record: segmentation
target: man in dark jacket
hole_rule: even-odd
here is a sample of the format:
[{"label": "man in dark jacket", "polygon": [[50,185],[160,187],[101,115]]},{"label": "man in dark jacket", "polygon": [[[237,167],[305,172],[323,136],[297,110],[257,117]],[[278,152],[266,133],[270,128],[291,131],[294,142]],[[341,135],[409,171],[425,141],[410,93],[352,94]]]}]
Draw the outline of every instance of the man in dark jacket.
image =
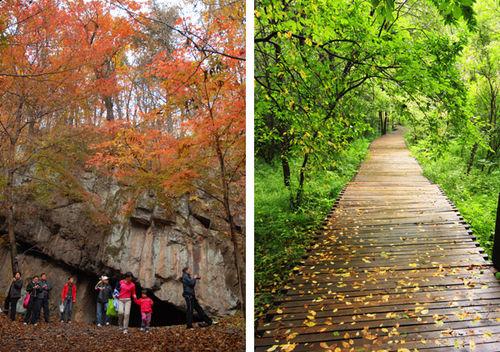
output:
[{"label": "man in dark jacket", "polygon": [[30,299],[28,305],[25,315],[24,322],[24,324],[32,323],[35,313],[35,307],[37,299],[37,297],[40,293],[41,288],[40,287],[39,281],[39,277],[35,275],[30,283],[28,283],[26,290],[30,295]]},{"label": "man in dark jacket", "polygon": [[10,317],[12,321],[16,321],[15,320],[17,309],[17,303],[18,301],[21,297],[21,292],[23,284],[20,272],[16,272],[12,280],[9,291],[8,295],[9,307],[9,311]]},{"label": "man in dark jacket", "polygon": [[34,302],[33,315],[32,323],[37,324],[42,307],[44,311],[44,318],[46,323],[50,322],[49,321],[49,298],[50,290],[52,289],[52,285],[47,281],[47,277],[45,273],[42,273],[40,277],[39,287],[39,291],[37,292],[37,296]]},{"label": "man in dark jacket", "polygon": [[201,319],[205,322],[205,326],[208,326],[212,324],[212,320],[208,317],[198,302],[195,295],[195,287],[197,280],[201,280],[199,276],[194,276],[192,279],[189,267],[185,267],[183,270],[182,280],[183,284],[183,297],[185,298],[186,302],[187,327],[188,329],[192,328],[193,313],[193,309],[196,310]]}]

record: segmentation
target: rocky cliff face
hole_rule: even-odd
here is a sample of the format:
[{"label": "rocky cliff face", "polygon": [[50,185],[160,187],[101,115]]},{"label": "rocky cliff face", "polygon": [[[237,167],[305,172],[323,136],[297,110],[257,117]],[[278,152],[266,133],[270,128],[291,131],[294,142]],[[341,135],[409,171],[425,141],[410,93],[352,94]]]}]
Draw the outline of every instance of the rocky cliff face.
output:
[{"label": "rocky cliff face", "polygon": [[[88,204],[61,199],[60,204],[48,209],[29,203],[16,213],[16,235],[24,250],[29,249],[28,256],[22,256],[21,268],[25,277],[42,271],[45,265],[47,272],[53,271],[58,279],[55,289],[58,293],[69,273],[74,273],[82,278],[78,287],[86,288],[78,296],[92,295],[91,288],[101,274],[117,276],[130,270],[137,278],[141,287],[153,289],[157,298],[178,307],[184,307],[180,277],[182,268],[187,265],[202,278],[197,288],[197,295],[201,304],[213,314],[226,315],[235,311],[239,303],[236,272],[233,257],[233,247],[225,231],[225,222],[212,214],[210,201],[199,196],[190,199],[186,196],[175,201],[167,210],[159,207],[154,196],[144,195],[137,203],[131,215],[123,215],[115,209],[112,224],[108,226],[97,225],[89,213]],[[122,204],[119,193],[121,189],[116,184],[103,182],[92,175],[87,173],[84,177],[86,189],[100,197],[104,206],[119,208]],[[94,313],[85,313],[80,303],[76,314],[84,320],[90,320]],[[7,252],[3,250],[0,254],[0,262],[4,263],[3,270],[10,269]],[[5,292],[8,273],[1,273],[0,292]]]}]

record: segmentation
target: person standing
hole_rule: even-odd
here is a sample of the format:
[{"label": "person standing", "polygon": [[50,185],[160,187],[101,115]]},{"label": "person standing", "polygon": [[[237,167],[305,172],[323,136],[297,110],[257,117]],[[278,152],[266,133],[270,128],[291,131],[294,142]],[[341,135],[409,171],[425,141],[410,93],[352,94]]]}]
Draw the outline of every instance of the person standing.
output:
[{"label": "person standing", "polygon": [[186,312],[187,328],[189,329],[193,328],[192,322],[193,320],[193,309],[196,310],[201,319],[205,322],[205,326],[210,326],[213,322],[206,314],[202,308],[199,304],[195,295],[195,286],[198,280],[202,279],[198,276],[191,277],[191,273],[189,267],[186,267],[182,269],[183,295],[186,301]]},{"label": "person standing", "polygon": [[144,289],[141,294],[141,298],[139,299],[134,299],[134,302],[140,306],[141,314],[141,329],[139,330],[147,332],[149,331],[152,314],[152,308],[154,303],[152,299],[147,296],[147,293]]},{"label": "person standing", "polygon": [[109,318],[107,315],[107,310],[109,299],[113,298],[112,297],[112,288],[109,282],[109,278],[106,276],[101,276],[100,281],[96,284],[95,289],[97,292],[97,326],[100,327],[104,325],[109,325]]},{"label": "person standing", "polygon": [[12,321],[15,321],[17,309],[17,303],[21,296],[21,292],[23,284],[20,272],[16,272],[12,280],[9,290],[8,296],[9,310],[9,314]]},{"label": "person standing", "polygon": [[76,285],[72,276],[70,276],[67,281],[63,287],[61,294],[61,303],[64,307],[61,315],[61,322],[71,323],[72,310],[73,306],[76,302],[76,291],[77,293]]},{"label": "person standing", "polygon": [[128,333],[128,327],[129,323],[130,313],[132,298],[136,300],[136,291],[134,282],[132,281],[133,277],[132,272],[127,272],[125,275],[125,279],[122,279],[119,283],[117,288],[118,294],[118,317],[119,329],[123,331],[124,334]]},{"label": "person standing", "polygon": [[39,297],[41,295],[42,291],[40,284],[39,277],[34,275],[33,281],[27,286],[27,290],[30,294],[30,300],[25,317],[25,324],[29,323],[33,324],[37,324],[39,318],[41,306],[42,305],[41,300]]},{"label": "person standing", "polygon": [[[52,289],[52,285],[47,281],[47,277],[46,273],[42,273],[40,277],[41,281],[40,280],[41,293],[38,298],[40,301],[40,307],[43,308],[44,314],[44,318],[46,323],[49,323],[49,304],[50,292]],[[40,308],[38,314],[39,315],[41,311],[41,309]]]}]

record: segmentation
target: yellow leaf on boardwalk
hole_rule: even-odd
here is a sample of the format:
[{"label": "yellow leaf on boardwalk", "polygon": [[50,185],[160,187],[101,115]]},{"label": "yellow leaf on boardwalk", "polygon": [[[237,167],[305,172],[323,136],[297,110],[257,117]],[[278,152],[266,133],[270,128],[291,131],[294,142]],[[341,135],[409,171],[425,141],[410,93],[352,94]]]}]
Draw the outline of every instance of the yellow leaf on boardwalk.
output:
[{"label": "yellow leaf on boardwalk", "polygon": [[281,345],[281,351],[286,352],[290,352],[294,350],[297,345],[298,344],[292,343],[287,343],[289,344]]}]

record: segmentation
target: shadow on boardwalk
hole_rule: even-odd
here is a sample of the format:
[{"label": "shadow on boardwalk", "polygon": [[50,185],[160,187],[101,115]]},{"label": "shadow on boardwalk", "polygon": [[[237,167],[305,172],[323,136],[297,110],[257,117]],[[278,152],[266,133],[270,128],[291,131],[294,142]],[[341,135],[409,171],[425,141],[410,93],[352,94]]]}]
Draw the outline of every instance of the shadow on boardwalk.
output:
[{"label": "shadow on boardwalk", "polygon": [[268,321],[257,326],[256,351],[434,351],[500,351],[500,285],[494,276],[494,269],[486,260],[460,215],[438,187],[425,178],[419,165],[406,148],[401,131],[375,139],[370,148],[370,152],[355,178],[347,186],[317,241],[287,287],[285,295],[268,315]]}]

